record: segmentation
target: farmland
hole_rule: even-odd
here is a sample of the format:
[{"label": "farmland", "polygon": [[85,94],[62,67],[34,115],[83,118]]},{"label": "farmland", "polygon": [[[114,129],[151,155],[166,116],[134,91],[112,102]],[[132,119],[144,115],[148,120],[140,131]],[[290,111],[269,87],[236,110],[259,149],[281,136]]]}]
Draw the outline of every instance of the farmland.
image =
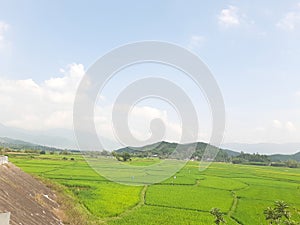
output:
[{"label": "farmland", "polygon": [[[82,212],[88,215],[89,224],[213,224],[214,219],[209,212],[214,207],[220,208],[225,213],[224,217],[228,224],[266,224],[263,212],[265,208],[271,205],[277,200],[283,200],[293,207],[300,209],[300,169],[282,168],[263,166],[235,165],[227,163],[213,163],[207,169],[200,171],[197,162],[190,162],[176,174],[170,178],[158,184],[143,186],[127,186],[109,181],[95,172],[80,154],[66,156],[64,160],[62,155],[53,155],[15,154],[10,156],[10,161],[26,172],[63,187],[66,194],[71,195],[74,201],[82,208]],[[150,165],[159,161],[158,159],[133,159],[129,164],[137,166]]]}]

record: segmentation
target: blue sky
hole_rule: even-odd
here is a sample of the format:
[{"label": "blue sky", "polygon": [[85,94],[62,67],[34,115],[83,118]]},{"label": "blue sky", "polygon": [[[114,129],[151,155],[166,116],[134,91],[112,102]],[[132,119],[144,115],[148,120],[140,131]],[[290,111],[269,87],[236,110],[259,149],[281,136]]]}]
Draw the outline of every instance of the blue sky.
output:
[{"label": "blue sky", "polygon": [[[65,103],[61,105],[45,104],[42,108],[50,108],[42,112],[38,110],[25,111],[33,117],[23,116],[19,119],[14,119],[18,114],[11,113],[16,107],[3,97],[10,95],[13,101],[22,95],[22,102],[32,104],[32,97],[29,93],[27,97],[20,91],[11,91],[15,88],[27,90],[35,87],[41,98],[46,94],[51,99],[58,94],[72,98],[75,88],[68,90],[64,93],[56,87],[49,86],[49,80],[59,78],[75,84],[76,73],[81,74],[101,56],[115,47],[131,42],[145,40],[160,40],[174,43],[190,49],[194,52],[209,66],[219,85],[224,97],[227,114],[227,129],[225,141],[230,142],[296,142],[300,137],[299,105],[300,101],[300,66],[299,62],[300,48],[300,1],[152,1],[47,1],[0,1],[0,75],[2,87],[11,85],[11,89],[2,91],[0,101],[6,109],[0,116],[0,123],[26,129],[70,128],[70,122],[64,127],[57,123],[57,128],[52,122],[40,123],[47,117],[64,119],[71,112],[71,106],[67,107]],[[121,83],[116,81],[111,87],[117,87]],[[32,82],[17,82],[27,80],[32,78]],[[156,105],[159,111],[165,107]],[[193,84],[186,84],[187,90]],[[196,96],[196,90],[189,93]],[[21,109],[27,108],[22,105]]]}]

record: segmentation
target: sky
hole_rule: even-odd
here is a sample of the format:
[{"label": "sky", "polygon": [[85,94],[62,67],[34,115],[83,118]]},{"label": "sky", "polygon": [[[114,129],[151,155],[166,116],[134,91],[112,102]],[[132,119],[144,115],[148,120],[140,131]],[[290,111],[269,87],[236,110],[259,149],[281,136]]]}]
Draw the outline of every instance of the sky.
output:
[{"label": "sky", "polygon": [[[33,131],[56,129],[73,129],[72,118],[74,98],[79,83],[85,72],[99,58],[114,48],[129,43],[146,40],[156,40],[170,42],[188,49],[196,54],[209,68],[215,77],[223,96],[226,109],[226,130],[223,141],[248,143],[269,142],[276,143],[299,142],[300,138],[300,41],[300,1],[236,1],[106,1],[33,1],[29,0],[19,1],[0,1],[0,123],[12,127]],[[111,110],[118,93],[133,81],[148,76],[157,76],[171,80],[183,88],[192,100],[199,115],[200,127],[199,140],[209,141],[211,129],[211,118],[209,108],[203,94],[185,75],[171,68],[155,65],[141,65],[122,71],[113,78],[100,95],[95,110],[95,121],[99,135],[115,141],[111,120]],[[167,127],[166,140],[177,141],[180,136],[180,118],[171,106],[160,100],[145,100],[134,107],[130,119],[131,132],[141,139],[149,138],[149,124],[153,118],[160,117]]]}]

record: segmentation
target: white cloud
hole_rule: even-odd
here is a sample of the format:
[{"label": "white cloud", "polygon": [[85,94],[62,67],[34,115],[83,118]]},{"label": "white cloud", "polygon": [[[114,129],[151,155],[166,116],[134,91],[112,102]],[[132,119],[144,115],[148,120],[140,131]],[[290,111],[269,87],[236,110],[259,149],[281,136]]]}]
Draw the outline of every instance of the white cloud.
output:
[{"label": "white cloud", "polygon": [[[297,121],[294,121],[274,119],[274,120],[267,123],[263,125],[261,125],[255,129],[253,129],[253,131],[249,137],[249,139],[247,142],[253,143],[256,142],[286,143],[287,142],[297,142],[299,139],[299,131],[297,127]],[[247,135],[242,133],[243,137]]]},{"label": "white cloud", "polygon": [[238,7],[229,5],[228,8],[224,9],[222,9],[218,17],[218,21],[219,25],[225,28],[234,27],[235,27],[239,26],[241,22],[241,18],[242,16]]},{"label": "white cloud", "polygon": [[179,123],[173,123],[169,121],[167,111],[147,106],[138,106],[140,107],[135,106],[130,113],[129,122],[133,131],[134,131],[135,136],[139,138],[141,140],[145,140],[151,137],[150,129],[150,125],[152,120],[156,119],[160,119],[163,124],[164,124],[166,130],[165,137],[163,138],[167,139],[175,141],[175,140],[179,141],[180,139],[181,130],[180,125]]},{"label": "white cloud", "polygon": [[10,26],[10,25],[2,21],[0,21],[0,48],[4,47],[5,43],[5,34],[9,28]]},{"label": "white cloud", "polygon": [[191,37],[189,41],[188,47],[190,50],[194,50],[202,47],[204,43],[206,40],[207,39],[203,36],[199,35],[195,35],[191,36]]},{"label": "white cloud", "polygon": [[295,127],[294,123],[293,123],[289,121],[287,123],[286,121],[285,127],[288,131],[292,132],[296,131],[296,127]]},{"label": "white cloud", "polygon": [[66,71],[62,75],[61,77],[54,77],[39,84],[31,79],[21,80],[10,80],[0,79],[0,102],[1,106],[0,117],[0,123],[10,126],[32,130],[45,130],[51,128],[72,128],[72,108],[76,90],[81,78],[84,73],[84,69],[83,65],[74,63],[68,66]]},{"label": "white cloud", "polygon": [[293,31],[299,28],[300,28],[300,3],[299,3],[294,11],[287,12],[284,16],[276,25],[279,28],[283,30],[289,31]]},{"label": "white cloud", "polygon": [[272,122],[272,126],[275,128],[282,128],[282,125],[281,121],[277,120],[273,120]]},{"label": "white cloud", "polygon": [[[140,141],[144,144],[149,144],[157,141],[161,141],[161,137],[157,137],[154,134],[154,140],[149,142],[151,135],[151,129],[150,129],[152,121],[158,119],[162,122],[165,128],[165,132],[163,138],[165,140],[180,141],[181,133],[181,127],[180,122],[174,121],[170,121],[169,116],[167,111],[159,109],[154,107],[146,106],[137,106],[136,104],[128,114],[128,124],[124,124],[126,125],[133,136],[135,138]],[[115,141],[119,142],[125,146],[137,146],[136,142],[129,137],[125,135],[125,139],[120,140],[118,134],[114,129],[112,119],[112,115],[113,105],[112,104],[105,106],[96,106],[95,112],[95,116],[94,120],[96,125],[96,129],[98,134],[100,138],[106,138]],[[123,110],[120,106],[119,110]]]},{"label": "white cloud", "polygon": [[[73,129],[73,105],[77,88],[85,72],[84,65],[74,63],[60,70],[60,76],[50,78],[40,83],[38,83],[31,79],[19,80],[14,80],[0,79],[0,103],[1,107],[0,114],[0,123],[7,126],[19,128],[27,130],[43,131],[60,128],[69,129]],[[165,135],[166,139],[178,141],[180,137],[181,128],[180,123],[169,121],[167,112],[153,107],[139,106],[135,106],[129,115],[129,127],[133,134],[137,139],[144,140],[149,137],[150,125],[152,120],[158,118],[162,120],[166,128]],[[95,116],[94,120],[96,125],[99,136],[112,140],[116,140],[112,125],[112,115],[113,103],[107,102],[103,96],[98,96],[102,104],[97,104],[95,108]]]},{"label": "white cloud", "polygon": [[293,122],[289,121],[284,122],[284,121],[277,120],[273,120],[272,123],[272,129],[274,129],[280,131],[284,133],[291,132],[295,132],[297,130],[295,124]]}]

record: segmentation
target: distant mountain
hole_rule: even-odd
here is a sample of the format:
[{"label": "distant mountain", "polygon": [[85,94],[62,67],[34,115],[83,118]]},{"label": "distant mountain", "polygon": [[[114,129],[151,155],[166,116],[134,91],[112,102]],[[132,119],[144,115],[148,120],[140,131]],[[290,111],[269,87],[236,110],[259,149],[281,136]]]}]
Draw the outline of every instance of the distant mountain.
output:
[{"label": "distant mountain", "polygon": [[17,150],[26,149],[40,150],[53,151],[61,151],[61,149],[56,148],[52,147],[44,146],[27,142],[20,140],[13,139],[5,137],[0,137],[0,146],[2,147],[6,147]]},{"label": "distant mountain", "polygon": [[[3,124],[0,124],[0,137],[6,137],[14,139],[23,140],[27,142],[34,143],[43,146],[48,146],[57,148],[70,149],[74,149],[74,150],[78,149],[77,142],[73,130],[65,129],[51,129],[43,131],[32,131],[4,126]],[[108,139],[102,138],[101,137],[101,141],[105,149],[112,150],[120,147],[120,144],[114,142]],[[103,150],[101,149],[94,149],[97,150]]]},{"label": "distant mountain", "polygon": [[74,138],[73,132],[68,130],[62,129],[56,129],[45,131],[29,131],[21,129],[4,126],[3,124],[0,124],[0,137],[6,137],[14,139],[23,140],[24,140],[28,142],[35,143],[40,145],[51,146],[58,148],[69,148],[71,149],[76,148],[76,142]]},{"label": "distant mountain", "polygon": [[269,157],[271,161],[282,161],[295,160],[299,162],[300,162],[300,152],[290,155],[277,154],[271,155]]},{"label": "distant mountain", "polygon": [[[168,157],[172,153],[176,147],[185,147],[189,145],[196,146],[196,150],[193,154],[193,158],[202,158],[205,149],[209,149],[210,153],[211,152],[219,151],[214,161],[227,161],[231,158],[240,155],[240,152],[235,151],[227,149],[218,148],[209,144],[202,142],[193,143],[187,144],[180,144],[163,141],[156,143],[140,147],[127,147],[116,150],[116,152],[121,153],[126,152],[137,155],[144,156],[156,156],[164,158]],[[0,137],[0,147],[8,147],[14,149],[34,149],[50,151],[59,151],[63,149],[61,148],[53,147],[16,139],[5,137]],[[300,161],[300,152],[293,154],[276,154],[268,155],[268,158],[273,162],[292,160]],[[182,155],[179,156],[182,158]]]},{"label": "distant mountain", "polygon": [[36,144],[34,144],[20,140],[13,139],[5,137],[0,137],[0,145],[16,145],[31,146],[36,146]]},{"label": "distant mountain", "polygon": [[[162,158],[166,158],[170,156],[174,151],[177,147],[177,153],[172,157],[177,158],[186,158],[185,155],[189,155],[187,151],[188,151],[189,147],[196,147],[196,150],[192,154],[192,158],[200,159],[205,153],[205,157],[209,160],[213,159],[216,152],[217,154],[214,160],[217,161],[228,161],[231,156],[238,155],[239,153],[228,150],[224,150],[203,142],[184,144],[171,143],[164,141],[152,144],[141,147],[127,147],[116,150],[117,153],[121,153],[126,152],[136,155],[141,156],[157,156]],[[208,150],[206,154],[204,150]],[[195,148],[190,148],[193,149]]]},{"label": "distant mountain", "polygon": [[240,153],[241,152],[237,152],[232,150],[225,149],[221,149],[229,155],[227,156],[234,157],[235,157],[239,155]]},{"label": "distant mountain", "polygon": [[285,154],[289,155],[290,154],[294,154],[300,151],[300,143],[285,143],[281,144],[271,143],[256,143],[252,144],[244,143],[227,143],[222,145],[222,148],[226,148],[239,152],[243,151],[249,153],[257,153],[270,155],[273,154]]},{"label": "distant mountain", "polygon": [[176,143],[171,143],[163,141],[161,142],[160,142],[144,146],[140,147],[127,147],[116,150],[116,152],[121,153],[125,152],[132,153],[145,153],[158,154],[162,152],[171,153],[175,149],[178,144]]},{"label": "distant mountain", "polygon": [[[172,153],[177,146],[184,146],[176,143],[171,143],[163,141],[164,142],[153,143],[155,144],[148,145],[141,147],[127,147],[116,150],[116,152],[121,153],[126,152],[137,155],[146,156],[151,156],[155,155],[161,157],[166,157]],[[220,149],[214,146],[202,142],[198,142],[190,144],[196,144],[196,150],[192,157],[198,156],[196,157],[201,158],[203,155],[204,151],[207,146],[213,151],[218,150],[220,151],[214,161],[226,161],[230,158],[240,155],[240,152],[232,150],[220,148]],[[299,153],[288,155],[280,154],[276,154],[268,155],[268,157],[272,162],[280,161],[295,160],[300,162],[300,151]],[[244,152],[250,152],[245,150]],[[259,152],[261,151],[256,151]]]}]

